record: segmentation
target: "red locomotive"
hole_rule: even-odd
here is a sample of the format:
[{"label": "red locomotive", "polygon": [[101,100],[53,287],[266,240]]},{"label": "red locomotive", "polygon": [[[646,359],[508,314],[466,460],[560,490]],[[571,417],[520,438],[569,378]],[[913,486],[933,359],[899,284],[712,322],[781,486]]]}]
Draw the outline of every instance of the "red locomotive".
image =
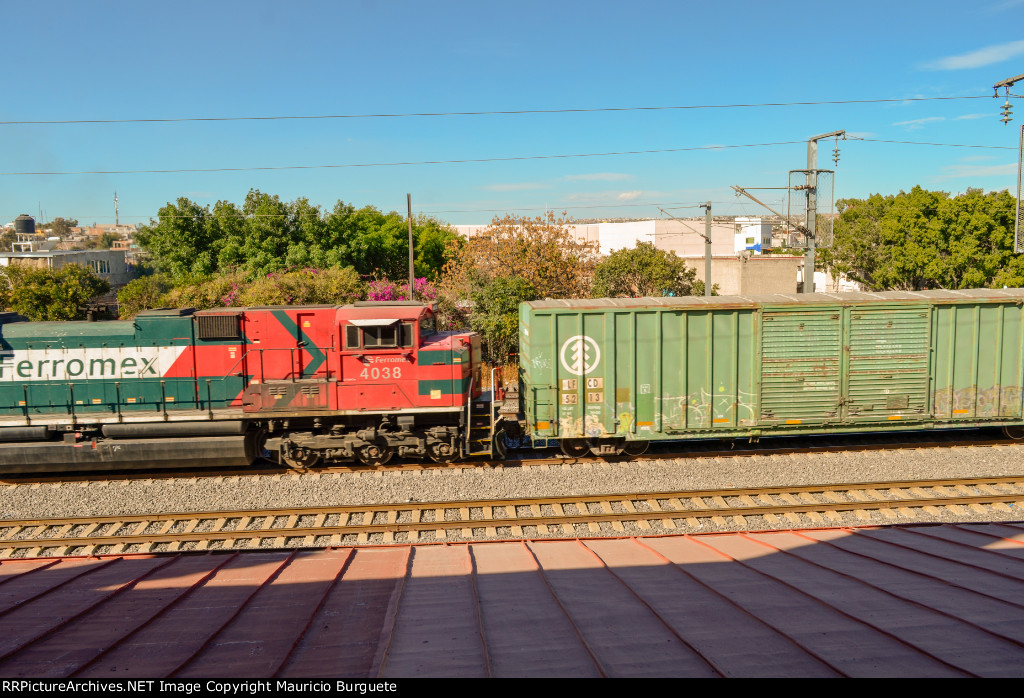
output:
[{"label": "red locomotive", "polygon": [[393,456],[426,457],[445,462],[469,455],[490,454],[495,416],[490,398],[481,391],[480,337],[472,332],[437,332],[434,306],[416,302],[365,302],[342,306],[270,307],[145,311],[131,321],[54,323],[28,323],[8,314],[0,318],[0,466],[5,472],[116,467],[168,467],[180,465],[246,465],[260,455],[296,467],[309,467],[319,462],[356,459],[368,464],[386,464]]}]

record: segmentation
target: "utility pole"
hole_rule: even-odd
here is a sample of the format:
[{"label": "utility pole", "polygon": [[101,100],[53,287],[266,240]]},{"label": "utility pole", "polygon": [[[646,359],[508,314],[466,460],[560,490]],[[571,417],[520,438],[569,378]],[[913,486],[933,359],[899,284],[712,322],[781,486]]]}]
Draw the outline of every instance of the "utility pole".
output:
[{"label": "utility pole", "polygon": [[412,206],[411,208],[411,193],[407,193],[408,219],[408,248],[409,280],[409,296],[410,300],[415,300],[414,285],[414,262],[413,239]]},{"label": "utility pole", "polygon": [[[706,209],[705,224],[705,232],[703,235],[696,230],[692,231],[704,238],[705,242],[705,296],[710,297],[712,288],[711,279],[712,253],[711,246],[711,201],[699,206]],[[673,216],[659,206],[658,208],[667,216],[682,223],[688,227],[690,227],[686,222]]]},{"label": "utility pole", "polygon": [[705,297],[710,297],[712,294],[711,269],[712,265],[712,256],[711,229],[712,225],[711,202],[708,201],[701,207],[706,209],[705,222],[705,233],[704,237],[705,241]]},{"label": "utility pole", "polygon": [[113,199],[115,207],[115,230],[117,230],[119,226],[119,219],[118,200],[117,193],[115,189]]},{"label": "utility pole", "polygon": [[815,136],[808,140],[807,157],[805,226],[807,233],[807,246],[805,256],[803,293],[814,293],[815,243],[817,196],[817,140],[833,137],[845,136],[845,130],[840,130]]},{"label": "utility pole", "polygon": [[[1015,233],[1014,251],[1018,253],[1024,253],[1024,217],[1021,205],[1021,198],[1024,193],[1022,189],[1022,169],[1024,169],[1024,124],[1021,125],[1018,152],[1018,171],[1016,197]],[[998,98],[1000,86],[1005,89],[1005,102],[1002,106],[1002,121],[1007,125],[1012,119],[1012,106],[1009,100],[1010,94],[1009,89],[1016,83],[1024,80],[1024,74],[1022,74],[999,82],[994,85],[994,97]]]}]

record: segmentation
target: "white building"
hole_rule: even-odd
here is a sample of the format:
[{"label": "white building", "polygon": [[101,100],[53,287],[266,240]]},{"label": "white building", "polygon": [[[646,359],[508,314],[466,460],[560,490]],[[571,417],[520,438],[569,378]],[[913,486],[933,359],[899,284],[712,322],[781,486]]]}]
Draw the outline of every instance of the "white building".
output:
[{"label": "white building", "polygon": [[6,267],[10,265],[21,265],[34,268],[52,269],[56,270],[68,264],[77,264],[90,269],[110,284],[113,291],[121,288],[132,279],[132,271],[127,267],[124,250],[58,250],[51,249],[21,252],[0,252],[0,267]]},{"label": "white building", "polygon": [[734,253],[738,254],[747,250],[752,254],[761,254],[762,250],[772,247],[772,224],[764,221],[760,218],[737,217],[734,222],[736,226]]}]

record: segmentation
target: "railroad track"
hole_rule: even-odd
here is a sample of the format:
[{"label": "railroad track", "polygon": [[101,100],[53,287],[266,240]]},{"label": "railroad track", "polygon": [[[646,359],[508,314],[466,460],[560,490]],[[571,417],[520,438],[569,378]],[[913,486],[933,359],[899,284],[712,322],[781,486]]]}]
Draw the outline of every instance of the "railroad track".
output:
[{"label": "railroad track", "polygon": [[1004,516],[1024,512],[1024,478],[1020,477],[889,482],[744,489],[443,502],[412,502],[376,505],[27,520],[0,520],[0,559],[27,557],[309,547],[491,538],[517,539],[534,537],[625,534],[625,525],[636,526],[640,533],[676,533],[761,524],[760,528],[840,525],[850,517],[857,523],[937,518],[943,515],[990,514],[997,509]]}]

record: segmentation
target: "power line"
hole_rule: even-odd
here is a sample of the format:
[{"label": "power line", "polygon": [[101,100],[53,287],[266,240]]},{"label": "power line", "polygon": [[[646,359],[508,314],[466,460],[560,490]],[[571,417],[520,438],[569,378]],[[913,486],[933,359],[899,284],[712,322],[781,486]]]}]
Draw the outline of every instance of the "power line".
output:
[{"label": "power line", "polygon": [[[43,172],[0,172],[0,176],[47,176],[80,175],[146,174],[199,173],[296,170],[331,169],[477,163],[578,158],[716,150],[776,146],[806,143],[801,140],[778,142],[703,146],[659,149],[586,153],[441,160],[310,165],[201,168],[122,170],[55,171]],[[902,141],[854,137],[849,140],[881,143],[1010,150],[1017,150],[1009,146]]]},{"label": "power line", "polygon": [[0,121],[0,125],[57,125],[90,124],[162,123],[252,121],[315,120],[427,117],[514,115],[651,111],[778,107],[824,105],[863,104],[976,99],[992,99],[991,94],[970,96],[923,97],[851,100],[802,101],[778,103],[738,103],[732,104],[580,108],[467,111],[357,114],[251,116],[231,117],[195,117],[108,119],[22,120]]},{"label": "power line", "polygon": [[704,146],[645,150],[600,152],[596,153],[566,154],[442,160],[370,163],[245,167],[124,170],[113,170],[30,172],[0,172],[0,176],[75,175],[145,174],[193,173],[261,171],[350,168],[473,163],[576,158],[607,156],[712,150],[773,146],[803,143],[805,141],[788,141],[764,143]]},{"label": "power line", "polygon": [[851,140],[856,140],[870,142],[898,144],[905,144],[933,146],[952,147],[977,148],[991,149],[1018,150],[1014,147],[986,145],[924,142],[889,140],[866,138],[851,138]]},{"label": "power line", "polygon": [[[704,202],[699,203],[681,202],[648,202],[597,204],[579,205],[564,202],[541,206],[506,207],[497,209],[430,209],[431,204],[426,204],[420,209],[419,214],[464,213],[497,213],[509,211],[525,211],[562,209],[567,210],[610,208],[649,207],[663,206],[672,210],[690,208],[699,208]],[[239,212],[239,217],[247,219],[264,218],[287,218],[293,215],[289,213],[279,214],[243,214]],[[113,218],[106,214],[100,215],[79,214],[80,218],[88,220],[109,220]],[[196,218],[196,215],[161,214],[157,212],[156,218]],[[746,209],[745,203],[734,201],[714,201],[710,203],[720,205],[738,205]],[[153,218],[152,214],[144,216],[126,214],[121,214],[127,218]]]}]

